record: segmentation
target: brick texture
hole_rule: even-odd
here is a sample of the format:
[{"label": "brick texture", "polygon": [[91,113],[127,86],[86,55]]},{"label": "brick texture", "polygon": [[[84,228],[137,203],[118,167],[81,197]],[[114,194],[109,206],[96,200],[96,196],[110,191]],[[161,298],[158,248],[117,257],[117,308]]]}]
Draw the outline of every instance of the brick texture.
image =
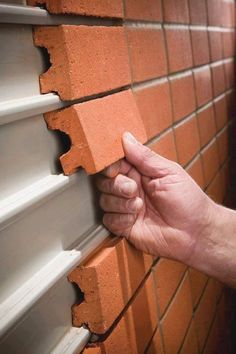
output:
[{"label": "brick texture", "polygon": [[[65,174],[75,173],[81,166],[89,175],[98,172],[124,156],[121,138],[123,132],[128,130],[157,153],[182,165],[198,185],[217,203],[233,203],[229,176],[236,176],[233,166],[236,154],[234,121],[236,116],[235,93],[235,0],[113,0],[27,0],[28,4],[41,6],[60,19],[62,25],[38,26],[34,27],[34,42],[45,58],[45,68],[39,78],[41,94],[56,93],[68,107],[44,115],[49,128],[66,133],[71,142],[70,150],[65,146],[60,160]],[[174,261],[147,255],[133,248],[126,240],[109,237],[97,250],[69,274],[69,281],[79,288],[80,299],[72,308],[73,326],[86,324],[98,337],[98,342],[88,344],[83,353],[88,354],[206,354],[221,353],[232,354],[229,317],[232,312],[221,284],[196,270]]]},{"label": "brick texture", "polygon": [[[53,27],[37,27],[34,37],[36,45],[46,48],[50,55],[51,66],[46,73],[42,74],[40,79],[41,89],[42,93],[57,92],[63,100],[72,100],[110,90],[130,84],[130,74],[128,56],[128,51],[126,43],[124,29],[117,27],[77,26],[62,25]],[[92,46],[87,44],[92,42]],[[113,48],[111,56],[111,47]],[[112,45],[115,41],[116,45]]]},{"label": "brick texture", "polygon": [[109,1],[105,0],[79,0],[81,1],[73,0],[27,0],[27,4],[32,6],[41,5],[45,5],[47,9],[50,13],[57,14],[66,14],[85,15],[103,17],[112,17],[123,18],[123,5],[122,0]]},{"label": "brick texture", "polygon": [[167,73],[167,67],[165,50],[164,43],[163,33],[161,29],[147,29],[127,28],[127,37],[129,46],[130,58],[132,70],[132,77],[134,82],[142,81],[163,76]]},{"label": "brick texture", "polygon": [[59,157],[65,174],[70,174],[74,172],[81,166],[85,168],[88,174],[92,174],[100,171],[112,163],[118,160],[124,156],[121,140],[122,134],[126,131],[131,131],[139,139],[144,143],[146,139],[146,133],[135,102],[133,95],[130,90],[121,92],[99,99],[71,106],[62,110],[46,114],[45,118],[50,129],[58,129],[69,135],[72,144],[70,150],[65,154]]}]

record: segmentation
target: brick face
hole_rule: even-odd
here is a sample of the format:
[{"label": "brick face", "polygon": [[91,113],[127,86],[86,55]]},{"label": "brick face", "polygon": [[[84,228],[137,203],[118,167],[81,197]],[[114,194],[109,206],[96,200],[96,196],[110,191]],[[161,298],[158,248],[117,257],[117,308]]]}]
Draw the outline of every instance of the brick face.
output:
[{"label": "brick face", "polygon": [[191,72],[186,75],[180,76],[176,78],[175,77],[171,78],[170,82],[172,98],[173,110],[174,116],[174,120],[177,121],[185,117],[195,111],[196,107],[196,102],[194,86],[194,82],[192,73]]},{"label": "brick face", "polygon": [[135,90],[135,95],[138,107],[146,129],[148,138],[152,138],[167,128],[172,124],[172,114],[170,93],[169,82],[165,80],[153,86],[145,88],[142,88]]},{"label": "brick face", "polygon": [[167,73],[167,67],[165,50],[164,43],[163,33],[161,29],[145,29],[127,28],[127,35],[129,47],[131,67],[132,67],[132,77],[134,82],[142,81],[163,76]]},{"label": "brick face", "polygon": [[168,59],[169,65],[169,69],[170,73],[188,69],[188,68],[192,67],[193,62],[190,35],[190,31],[186,29],[176,29],[166,28],[165,30],[167,46]]},{"label": "brick face", "polygon": [[[235,2],[231,0],[122,0],[27,0],[28,4],[43,6],[49,13],[62,15],[66,23],[78,23],[75,25],[35,26],[34,31],[35,45],[48,51],[51,66],[40,77],[41,93],[56,93],[70,107],[44,114],[49,129],[62,131],[70,137],[71,147],[61,158],[64,173],[71,174],[82,166],[88,174],[96,173],[124,156],[121,138],[124,131],[131,131],[142,143],[146,142],[153,151],[182,165],[198,185],[217,203],[229,202],[231,194],[228,193],[231,163],[229,156],[235,156],[235,147],[229,143],[229,131],[233,133],[233,122],[236,113],[235,98],[235,19]],[[87,324],[91,331],[99,335],[99,341],[88,346],[82,353],[91,354],[177,354],[214,353],[216,345],[220,353],[228,353],[226,330],[229,326],[225,317],[224,291],[221,284],[196,270],[174,261],[143,254],[135,249],[124,239],[109,238],[100,248],[69,274],[69,280],[83,292],[84,300],[72,306],[73,326]]]}]

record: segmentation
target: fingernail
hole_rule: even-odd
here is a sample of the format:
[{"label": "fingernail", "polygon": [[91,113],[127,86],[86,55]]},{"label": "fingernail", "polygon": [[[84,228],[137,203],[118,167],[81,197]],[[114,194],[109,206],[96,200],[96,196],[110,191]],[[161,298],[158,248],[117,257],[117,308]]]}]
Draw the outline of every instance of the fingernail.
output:
[{"label": "fingernail", "polygon": [[127,139],[130,143],[135,144],[139,143],[138,142],[132,134],[128,132],[125,132],[124,135],[125,139]]},{"label": "fingernail", "polygon": [[135,212],[139,211],[142,207],[143,206],[143,202],[141,198],[136,198],[132,200],[129,200],[128,202],[129,208],[131,212]]},{"label": "fingernail", "polygon": [[133,194],[135,190],[135,186],[134,183],[130,182],[125,182],[124,184],[123,182],[122,188],[122,192],[126,195],[128,196],[132,194],[132,192]]}]

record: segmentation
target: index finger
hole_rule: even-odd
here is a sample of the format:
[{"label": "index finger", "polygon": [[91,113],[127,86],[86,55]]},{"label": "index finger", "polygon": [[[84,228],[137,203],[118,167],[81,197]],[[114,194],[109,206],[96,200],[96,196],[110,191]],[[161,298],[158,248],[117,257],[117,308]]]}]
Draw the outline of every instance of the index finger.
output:
[{"label": "index finger", "polygon": [[130,170],[133,167],[124,159],[122,159],[112,164],[102,171],[102,174],[107,177],[112,178],[116,177],[118,174],[122,174],[126,175]]}]

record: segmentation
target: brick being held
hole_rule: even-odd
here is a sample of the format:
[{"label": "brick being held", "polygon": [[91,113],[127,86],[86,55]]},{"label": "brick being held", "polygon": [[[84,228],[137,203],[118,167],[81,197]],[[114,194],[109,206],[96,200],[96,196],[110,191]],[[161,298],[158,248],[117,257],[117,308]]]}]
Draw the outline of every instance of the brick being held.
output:
[{"label": "brick being held", "polygon": [[59,26],[43,27],[36,27],[34,35],[34,39],[36,46],[42,47],[46,48],[50,56],[51,67],[44,73],[40,77],[41,93],[57,92],[62,100],[74,100],[112,90],[129,85],[131,81],[127,45],[123,27],[84,26],[64,25]]},{"label": "brick being held", "polygon": [[83,15],[100,17],[123,18],[123,4],[122,0],[108,1],[110,0],[48,0],[27,0],[27,4],[31,6],[45,6],[48,11],[53,14],[66,14]]},{"label": "brick being held", "polygon": [[102,170],[124,156],[121,137],[125,131],[130,131],[138,139],[143,143],[147,140],[145,129],[137,107],[136,102],[130,89],[98,99],[93,100],[79,104],[76,104],[62,110],[52,112],[45,114],[45,119],[50,129],[59,130],[69,135],[71,142],[71,147],[69,151],[60,157],[63,170],[66,175],[72,174],[81,166],[85,169],[88,174],[93,174]]},{"label": "brick being held", "polygon": [[148,272],[152,264],[152,257],[144,254],[137,250],[124,239],[114,239],[109,242],[91,258],[86,261],[83,265],[75,269],[70,273],[69,278],[71,282],[76,283],[84,294],[84,300],[81,304],[73,306],[73,324],[76,326],[87,324],[92,333],[103,334],[109,330],[109,329],[124,309],[136,291]]}]

